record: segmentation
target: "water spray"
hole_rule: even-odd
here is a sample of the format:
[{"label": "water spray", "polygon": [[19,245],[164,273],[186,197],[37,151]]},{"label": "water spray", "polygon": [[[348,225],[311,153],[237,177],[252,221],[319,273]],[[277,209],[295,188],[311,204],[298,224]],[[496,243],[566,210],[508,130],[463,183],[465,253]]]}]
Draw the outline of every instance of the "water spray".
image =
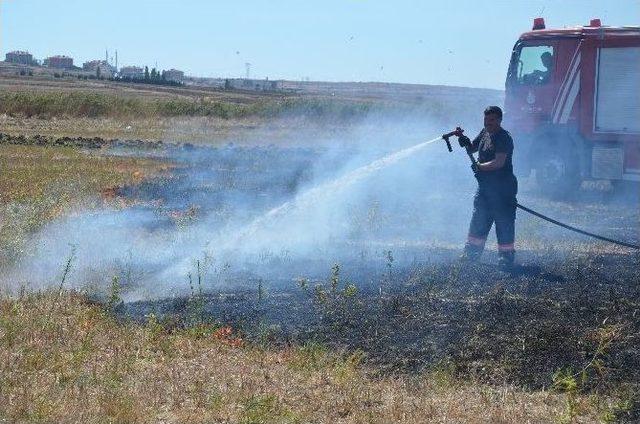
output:
[{"label": "water spray", "polygon": [[281,205],[272,209],[252,222],[243,230],[237,233],[232,243],[236,243],[252,235],[267,223],[272,220],[277,219],[297,209],[305,207],[309,207],[322,200],[328,195],[332,195],[368,177],[372,174],[390,166],[403,159],[410,156],[429,145],[439,141],[440,137],[435,138],[390,154],[349,172],[342,176],[309,189],[299,194],[293,199],[284,203]]}]

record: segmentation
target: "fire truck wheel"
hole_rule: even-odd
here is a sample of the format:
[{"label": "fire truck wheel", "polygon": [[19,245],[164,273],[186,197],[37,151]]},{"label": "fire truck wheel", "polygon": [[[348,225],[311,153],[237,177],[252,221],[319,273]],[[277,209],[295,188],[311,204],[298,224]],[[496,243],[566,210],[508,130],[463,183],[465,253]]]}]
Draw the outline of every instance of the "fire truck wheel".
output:
[{"label": "fire truck wheel", "polygon": [[567,156],[558,152],[550,151],[538,161],[536,168],[536,181],[543,194],[556,198],[565,196],[574,192],[579,188],[581,181],[578,167],[575,161],[571,161]]}]

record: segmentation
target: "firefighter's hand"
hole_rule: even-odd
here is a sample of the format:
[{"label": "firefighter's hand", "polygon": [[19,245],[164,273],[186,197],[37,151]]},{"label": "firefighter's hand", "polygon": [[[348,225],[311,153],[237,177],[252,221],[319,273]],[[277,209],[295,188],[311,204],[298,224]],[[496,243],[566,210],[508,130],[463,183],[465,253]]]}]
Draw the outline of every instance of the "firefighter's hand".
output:
[{"label": "firefighter's hand", "polygon": [[472,147],[472,144],[470,140],[467,136],[462,135],[458,137],[458,141],[461,148],[462,147],[468,149]]}]

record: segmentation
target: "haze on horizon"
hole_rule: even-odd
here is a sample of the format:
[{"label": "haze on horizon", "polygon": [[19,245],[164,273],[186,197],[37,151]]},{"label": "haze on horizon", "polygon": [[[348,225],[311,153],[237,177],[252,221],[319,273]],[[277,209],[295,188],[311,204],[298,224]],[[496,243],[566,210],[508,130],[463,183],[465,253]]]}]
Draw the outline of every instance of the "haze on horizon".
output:
[{"label": "haze on horizon", "polygon": [[246,63],[251,63],[251,78],[335,81],[375,81],[465,86],[502,89],[512,47],[520,33],[530,30],[533,17],[544,16],[548,27],[563,27],[587,24],[591,18],[599,17],[604,25],[638,25],[640,21],[640,1],[620,0],[615,2],[566,0],[516,2],[494,1],[489,4],[470,0],[454,0],[449,2],[334,0],[315,3],[290,0],[276,1],[211,2],[196,0],[182,2],[141,0],[136,2],[114,1],[88,4],[77,0],[58,2],[39,0],[1,0],[0,5],[0,51],[28,50],[38,59],[57,54],[72,56],[77,67],[85,61],[104,58],[107,47],[111,56],[118,49],[119,64],[182,69],[190,76],[213,77],[244,77]]}]

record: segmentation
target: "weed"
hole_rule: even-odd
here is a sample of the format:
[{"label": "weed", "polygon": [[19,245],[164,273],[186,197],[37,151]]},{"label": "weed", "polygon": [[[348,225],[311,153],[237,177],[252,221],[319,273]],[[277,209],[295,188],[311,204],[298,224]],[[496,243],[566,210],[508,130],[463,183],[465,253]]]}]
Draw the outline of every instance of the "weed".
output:
[{"label": "weed", "polygon": [[122,288],[118,276],[113,276],[107,301],[107,311],[113,313],[118,306],[122,304],[122,297],[121,299]]},{"label": "weed", "polygon": [[[322,316],[323,321],[330,325],[333,330],[341,330],[347,328],[353,321],[357,313],[357,307],[358,303],[357,299],[358,289],[354,283],[345,282],[344,287],[340,288],[341,284],[340,271],[340,265],[336,263],[332,266],[330,275],[327,283],[319,283],[314,286],[313,293],[313,298],[314,304]],[[303,292],[307,294],[308,280],[301,277],[298,281],[298,285]]]},{"label": "weed", "polygon": [[365,357],[365,353],[361,350],[356,350],[350,354],[343,357],[337,359],[334,365],[334,373],[337,378],[342,381],[347,381],[357,375],[357,371]]},{"label": "weed", "polygon": [[566,396],[564,413],[557,419],[562,423],[573,423],[579,413],[578,408],[577,397],[579,385],[574,374],[569,370],[560,370],[553,374],[553,384],[555,389],[565,394]]},{"label": "weed", "polygon": [[243,346],[244,342],[242,338],[237,336],[234,336],[234,332],[232,328],[228,326],[223,326],[215,329],[211,334],[213,338],[217,340],[223,344],[234,347],[239,347]]},{"label": "weed", "polygon": [[329,352],[327,346],[317,341],[308,341],[296,349],[294,358],[291,363],[291,366],[295,369],[310,371],[318,370],[324,366],[329,359],[328,354]]},{"label": "weed", "polygon": [[391,250],[389,250],[384,252],[384,256],[386,260],[387,274],[388,281],[392,281],[392,270],[394,259],[393,255]]},{"label": "weed", "polygon": [[199,296],[202,296],[202,277],[203,277],[201,268],[200,264],[200,260],[197,260],[196,262],[197,278],[198,288],[198,292]]},{"label": "weed", "polygon": [[332,293],[336,293],[338,289],[338,287],[340,280],[340,265],[337,263],[332,266],[330,280],[331,291]]},{"label": "weed", "polygon": [[[204,324],[205,320],[205,300],[202,293],[201,285],[199,285],[197,291],[194,287],[193,278],[191,273],[188,273],[188,279],[191,292],[191,295],[188,301],[187,308],[186,321],[188,326],[199,326]],[[200,278],[198,278],[198,282],[200,282]]]},{"label": "weed", "polygon": [[257,297],[259,304],[263,300],[265,295],[265,291],[263,286],[263,282],[261,278],[258,282],[257,291]]},{"label": "weed", "polygon": [[225,402],[224,396],[217,390],[213,390],[213,391],[207,394],[205,406],[207,410],[214,412],[218,412],[223,406]]},{"label": "weed", "polygon": [[614,401],[614,402],[605,409],[601,416],[602,421],[606,423],[633,422],[633,417],[629,417],[633,412],[634,407],[637,408],[636,401],[629,397],[628,397]]},{"label": "weed", "polygon": [[325,287],[321,284],[317,284],[314,288],[314,297],[315,299],[319,304],[326,305],[329,299],[327,293],[324,288]]},{"label": "weed", "polygon": [[[196,260],[195,265],[196,277],[196,281],[194,284],[193,276],[190,271],[187,275],[190,291],[190,296],[187,302],[187,309],[185,318],[187,326],[201,326],[207,324],[207,318],[205,312],[206,303],[203,291],[203,287],[204,269],[201,265],[200,260]],[[205,256],[205,262],[207,259]]]},{"label": "weed", "polygon": [[69,256],[65,264],[60,284],[58,288],[58,294],[62,294],[63,287],[67,277],[68,277],[69,272],[71,271],[72,263],[75,257],[75,250],[76,250],[75,246],[72,246],[70,255]]},{"label": "weed", "polygon": [[258,346],[262,349],[267,349],[270,345],[272,340],[276,338],[276,336],[282,332],[281,326],[277,325],[270,325],[264,321],[261,320],[258,325],[256,331],[256,342]]},{"label": "weed", "polygon": [[130,249],[128,253],[128,258],[124,266],[124,270],[125,286],[128,287],[132,287],[134,283],[133,270],[133,266],[134,262],[133,253]]},{"label": "weed", "polygon": [[154,339],[159,336],[165,332],[165,328],[160,322],[156,314],[151,312],[146,318],[146,327],[149,332],[149,335]]},{"label": "weed", "polygon": [[[571,423],[575,421],[580,412],[578,400],[578,395],[580,391],[587,387],[589,380],[589,371],[593,370],[598,378],[602,380],[606,377],[605,374],[607,368],[602,359],[614,341],[618,339],[622,330],[622,326],[606,326],[598,329],[592,333],[592,338],[598,343],[592,357],[586,365],[577,372],[573,372],[569,369],[562,369],[553,374],[552,380],[554,388],[559,391],[565,394],[566,398],[565,408],[565,412],[559,417],[559,421],[563,423]],[[618,400],[618,401],[604,413],[603,418],[605,421],[610,420],[615,420],[618,415],[627,411],[627,407],[631,407],[628,399]]]},{"label": "weed", "polygon": [[71,269],[73,261],[75,257],[75,248],[73,245],[71,252],[65,264],[63,272],[59,286],[54,299],[50,306],[50,307],[43,324],[43,330],[48,324],[53,312],[55,307],[59,304],[60,298],[63,293],[63,288],[67,277]]},{"label": "weed", "polygon": [[298,286],[301,290],[305,291],[307,290],[309,285],[309,281],[308,279],[303,277],[300,277],[296,279],[296,281]]},{"label": "weed", "polygon": [[456,382],[455,373],[456,375],[456,367],[454,363],[449,360],[444,360],[440,361],[431,367],[430,371],[427,376],[435,385],[438,388],[443,389],[447,389],[455,386]]},{"label": "weed", "polygon": [[275,422],[282,422],[289,414],[280,404],[280,403],[276,396],[272,395],[254,395],[244,401],[244,416],[241,422],[244,424],[269,424]]},{"label": "weed", "polygon": [[353,284],[347,284],[344,289],[343,292],[345,298],[354,298],[357,294],[358,291],[356,286]]}]

